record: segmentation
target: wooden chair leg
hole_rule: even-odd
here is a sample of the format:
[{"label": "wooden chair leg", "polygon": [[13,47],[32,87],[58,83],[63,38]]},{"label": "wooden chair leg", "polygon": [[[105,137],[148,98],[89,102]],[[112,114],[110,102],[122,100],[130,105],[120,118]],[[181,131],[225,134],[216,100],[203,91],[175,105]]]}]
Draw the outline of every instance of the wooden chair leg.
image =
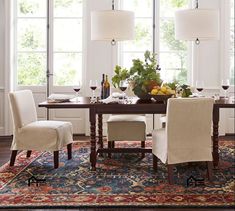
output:
[{"label": "wooden chair leg", "polygon": [[30,150],[28,150],[26,156],[28,159],[31,155],[32,151]]},{"label": "wooden chair leg", "polygon": [[[114,141],[108,141],[108,149],[111,149],[113,144],[112,142]],[[111,153],[108,153],[108,158],[111,158]]]},{"label": "wooden chair leg", "polygon": [[67,146],[68,160],[72,159],[72,144],[73,143],[67,145]]},{"label": "wooden chair leg", "polygon": [[174,165],[173,164],[169,164],[167,165],[168,171],[168,180],[169,184],[171,184],[172,186],[173,182],[173,169]]},{"label": "wooden chair leg", "polygon": [[208,180],[211,182],[213,182],[213,162],[211,161],[207,161],[207,170]]},{"label": "wooden chair leg", "polygon": [[[145,141],[141,141],[141,148],[145,148]],[[143,159],[145,157],[145,153],[142,153],[141,159]]]},{"label": "wooden chair leg", "polygon": [[14,166],[15,161],[17,153],[17,150],[12,150],[11,155],[10,162],[10,166]]},{"label": "wooden chair leg", "polygon": [[54,151],[54,167],[56,170],[59,166],[59,151]]},{"label": "wooden chair leg", "polygon": [[157,171],[157,163],[158,159],[157,156],[156,156],[153,154],[152,153],[153,159],[153,167],[154,171]]}]

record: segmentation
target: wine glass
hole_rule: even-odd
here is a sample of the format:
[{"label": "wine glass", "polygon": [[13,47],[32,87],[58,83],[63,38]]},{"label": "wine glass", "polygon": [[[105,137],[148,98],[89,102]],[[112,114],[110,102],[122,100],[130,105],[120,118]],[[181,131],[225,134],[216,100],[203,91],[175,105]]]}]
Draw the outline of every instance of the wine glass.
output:
[{"label": "wine glass", "polygon": [[80,91],[81,87],[81,83],[79,82],[77,82],[73,87],[73,89],[76,93],[76,102],[79,102],[78,99],[79,94],[77,93]]},{"label": "wine glass", "polygon": [[221,85],[223,89],[225,92],[225,98],[227,98],[227,91],[229,87],[230,83],[229,84],[229,79],[225,79],[227,80],[222,80]]},{"label": "wine glass", "polygon": [[92,91],[92,95],[91,102],[95,102],[95,91],[98,85],[98,84],[97,80],[90,80],[89,84],[90,88]]},{"label": "wine glass", "polygon": [[126,80],[122,80],[121,82],[120,80],[119,87],[119,88],[122,92],[122,101],[124,105],[124,99],[125,93],[124,93],[128,86],[128,84]]},{"label": "wine glass", "polygon": [[204,87],[204,82],[202,81],[196,81],[196,88],[199,93],[199,96],[201,96],[201,92],[203,91]]}]

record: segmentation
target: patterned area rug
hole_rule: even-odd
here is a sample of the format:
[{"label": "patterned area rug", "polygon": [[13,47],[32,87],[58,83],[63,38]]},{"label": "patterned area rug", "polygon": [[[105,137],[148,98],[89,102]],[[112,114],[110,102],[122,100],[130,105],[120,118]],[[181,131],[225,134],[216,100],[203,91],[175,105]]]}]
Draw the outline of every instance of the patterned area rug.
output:
[{"label": "patterned area rug", "polygon": [[[69,207],[73,208],[98,206],[110,206],[171,207],[231,207],[235,206],[234,199],[234,142],[230,141],[220,141],[220,154],[221,160],[219,169],[214,170],[214,184],[210,184],[206,178],[206,164],[202,163],[189,164],[178,165],[174,171],[174,185],[169,185],[167,181],[167,174],[166,167],[160,161],[158,172],[154,172],[152,166],[152,155],[147,153],[145,159],[140,159],[141,154],[114,154],[110,160],[107,156],[102,157],[98,157],[97,171],[93,172],[89,170],[90,165],[89,160],[89,142],[75,143],[73,147],[73,159],[68,162],[66,150],[60,153],[60,166],[56,171],[53,167],[53,157],[51,153],[46,152],[42,153],[38,152],[33,152],[31,158],[27,159],[25,152],[20,153],[17,159],[14,167],[9,167],[9,162],[0,168],[0,207],[10,208],[23,207],[27,208],[34,207],[48,208],[53,207]],[[28,179],[33,175],[38,178],[46,179],[45,183],[39,184],[39,187],[34,184],[28,185]],[[197,183],[193,182],[188,184],[190,176],[196,179],[206,179],[201,183]],[[139,143],[130,143],[122,143],[134,147]],[[150,147],[151,141],[146,144]]]}]

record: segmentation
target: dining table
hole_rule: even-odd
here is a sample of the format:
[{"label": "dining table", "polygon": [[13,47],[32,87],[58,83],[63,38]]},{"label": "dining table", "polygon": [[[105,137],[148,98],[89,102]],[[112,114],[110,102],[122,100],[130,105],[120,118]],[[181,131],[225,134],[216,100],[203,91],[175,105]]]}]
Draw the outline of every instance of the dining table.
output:
[{"label": "dining table", "polygon": [[[122,152],[127,153],[134,152],[151,153],[151,149],[145,148],[134,148],[128,149],[120,148],[116,149],[104,148],[103,141],[103,115],[106,114],[166,114],[167,103],[161,102],[149,101],[145,102],[141,101],[137,98],[133,98],[126,103],[112,103],[106,104],[97,102],[97,103],[91,102],[90,97],[79,97],[79,100],[72,100],[68,102],[50,102],[46,101],[39,103],[38,107],[43,107],[49,109],[89,109],[90,133],[90,156],[91,170],[95,171],[96,169],[97,155],[110,152]],[[219,127],[220,113],[220,109],[235,108],[235,103],[221,102],[215,102],[213,108],[213,127],[212,142],[213,150],[212,148],[213,161],[214,167],[217,168],[219,164]],[[98,142],[96,133],[97,119],[98,121]]]}]

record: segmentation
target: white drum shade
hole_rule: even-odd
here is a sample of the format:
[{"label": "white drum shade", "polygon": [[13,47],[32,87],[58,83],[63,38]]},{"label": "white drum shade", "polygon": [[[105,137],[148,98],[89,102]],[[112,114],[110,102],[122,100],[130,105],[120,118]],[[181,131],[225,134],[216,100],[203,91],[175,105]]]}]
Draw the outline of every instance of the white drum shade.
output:
[{"label": "white drum shade", "polygon": [[197,38],[200,40],[215,40],[219,39],[219,14],[217,10],[197,9],[191,9],[187,10],[182,10],[176,11],[175,16],[175,38],[181,40],[196,40]]},{"label": "white drum shade", "polygon": [[91,14],[91,40],[103,40],[110,41],[114,40],[116,41],[129,40],[134,39],[134,13],[130,11],[116,10],[104,10],[102,11],[93,11]]}]

